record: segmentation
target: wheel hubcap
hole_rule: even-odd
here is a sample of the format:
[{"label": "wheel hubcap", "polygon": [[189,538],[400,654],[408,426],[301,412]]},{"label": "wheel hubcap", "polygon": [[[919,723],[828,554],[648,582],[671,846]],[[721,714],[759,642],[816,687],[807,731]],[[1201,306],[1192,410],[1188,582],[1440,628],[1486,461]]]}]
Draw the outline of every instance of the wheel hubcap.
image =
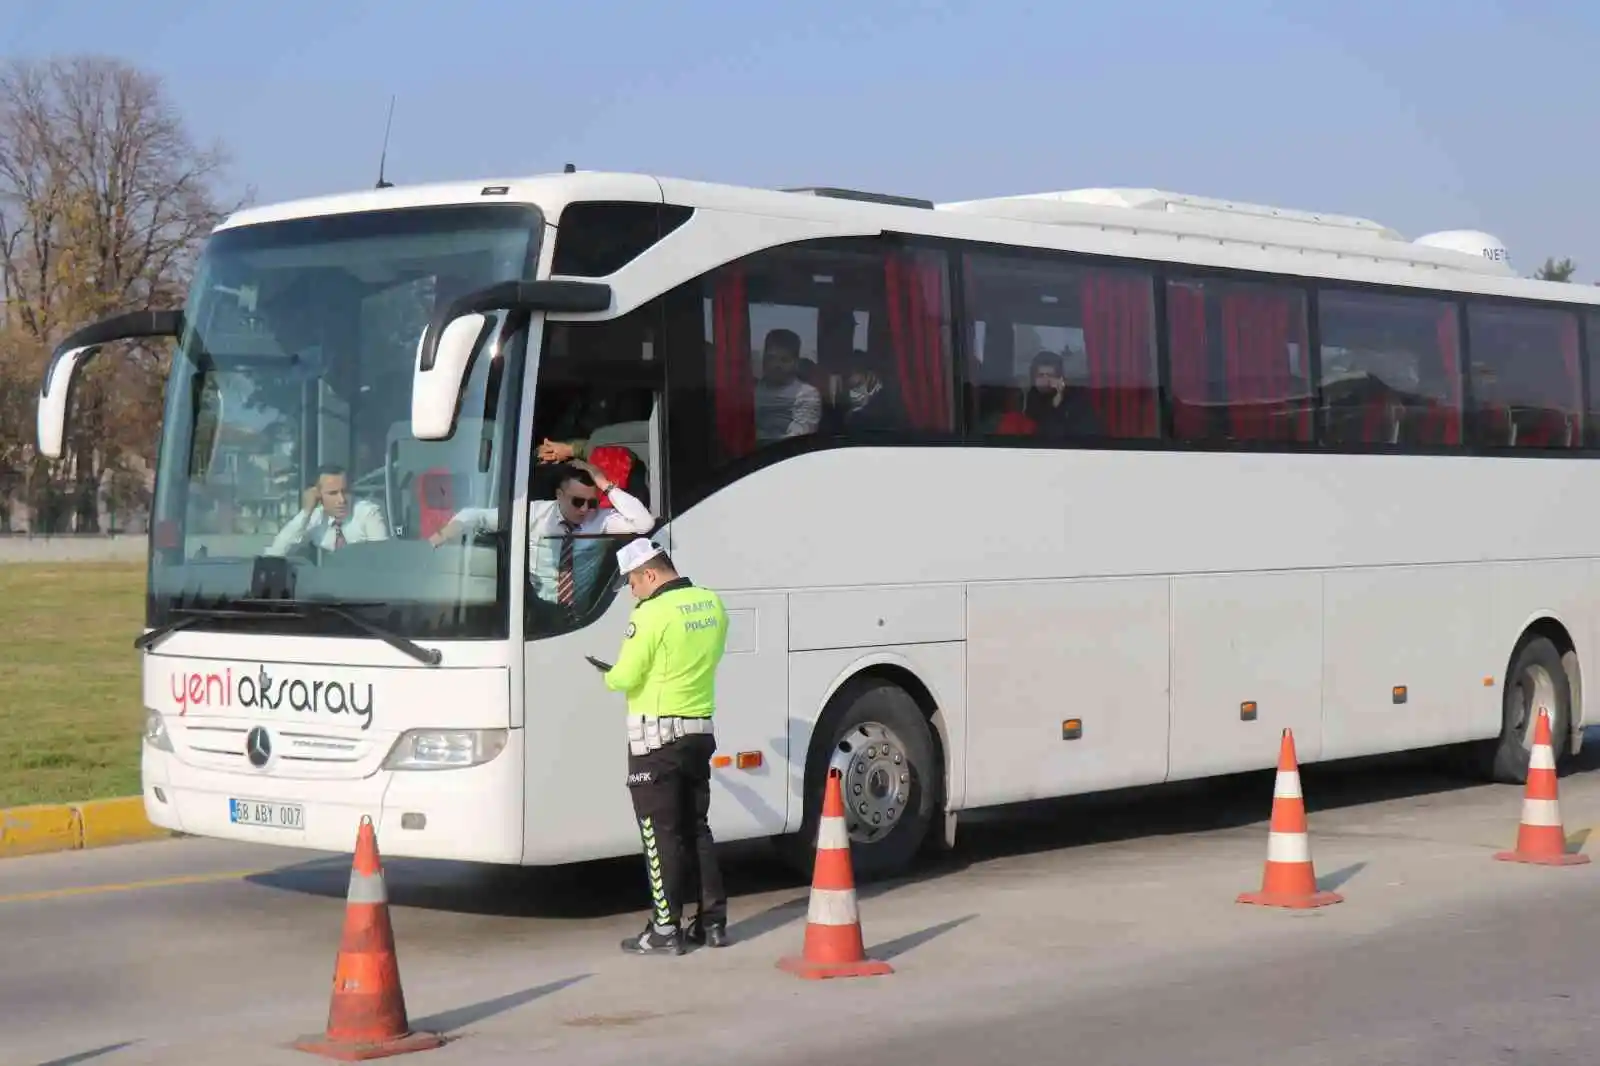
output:
[{"label": "wheel hubcap", "polygon": [[856,727],[839,740],[828,768],[840,771],[847,826],[852,841],[866,843],[880,839],[892,831],[904,812],[911,788],[911,766],[902,741],[893,731],[879,723],[869,722]]}]

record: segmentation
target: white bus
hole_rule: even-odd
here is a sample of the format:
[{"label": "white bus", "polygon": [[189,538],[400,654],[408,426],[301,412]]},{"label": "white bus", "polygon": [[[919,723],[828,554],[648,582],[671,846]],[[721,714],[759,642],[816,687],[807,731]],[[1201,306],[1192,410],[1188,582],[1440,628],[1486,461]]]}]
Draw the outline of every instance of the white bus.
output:
[{"label": "white bus", "polygon": [[[1494,779],[1523,779],[1535,709],[1550,709],[1563,757],[1579,748],[1600,603],[1600,439],[1592,378],[1600,345],[1600,288],[1517,278],[1493,243],[1463,251],[1473,234],[1407,240],[1374,222],[1137,190],[1088,190],[945,204],[832,189],[759,190],[627,174],[573,173],[507,181],[375,190],[241,211],[210,236],[184,308],[120,316],[78,331],[57,350],[40,393],[40,449],[60,454],[73,376],[100,345],[132,338],[175,337],[152,519],[144,657],[143,793],[151,821],[189,834],[346,852],[371,814],[386,854],[539,866],[630,854],[640,847],[626,794],[621,705],[585,658],[613,658],[633,606],[602,543],[602,575],[577,607],[557,607],[529,579],[529,504],[553,493],[544,441],[569,446],[632,488],[683,573],[725,595],[731,626],[719,687],[713,827],[722,841],[772,837],[805,866],[827,767],[843,769],[859,877],[885,876],[953,837],[957,811],[1270,767],[1287,726],[1305,762],[1456,745]],[[275,534],[328,463],[382,511],[388,537],[326,553],[266,554]],[[497,512],[499,529],[433,545],[428,537],[468,505]]]}]

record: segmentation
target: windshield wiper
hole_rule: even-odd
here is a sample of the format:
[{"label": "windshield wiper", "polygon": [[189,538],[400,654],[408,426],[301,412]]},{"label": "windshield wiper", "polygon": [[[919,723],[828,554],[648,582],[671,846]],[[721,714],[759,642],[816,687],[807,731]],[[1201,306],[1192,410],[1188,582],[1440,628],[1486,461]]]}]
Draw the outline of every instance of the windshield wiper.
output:
[{"label": "windshield wiper", "polygon": [[212,618],[225,617],[244,612],[231,612],[197,608],[179,608],[172,611],[176,618],[137,637],[133,642],[133,648],[142,651],[148,650],[167,636],[182,629],[187,628],[201,621]]},{"label": "windshield wiper", "polygon": [[426,665],[437,666],[442,660],[442,653],[436,649],[426,648],[396,633],[392,630],[354,614],[350,608],[382,606],[382,601],[274,599],[269,598],[244,598],[233,602],[246,605],[284,609],[287,614],[323,614],[336,617],[376,637],[405,654]]},{"label": "windshield wiper", "polygon": [[442,661],[442,652],[436,649],[426,648],[396,633],[392,630],[352,613],[348,607],[365,605],[351,602],[306,601],[295,604],[313,612],[320,611],[338,617],[380,639],[396,649],[429,666],[438,666]]},{"label": "windshield wiper", "polygon": [[321,613],[338,618],[380,639],[405,654],[428,666],[438,666],[442,660],[442,653],[436,649],[425,648],[385,627],[353,614],[351,608],[381,605],[381,601],[332,601],[255,598],[244,598],[230,602],[251,608],[245,610],[214,608],[175,608],[173,613],[181,616],[135,639],[134,646],[140,650],[147,650],[167,635],[205,620],[222,619],[258,619],[275,615],[286,617],[304,617]]}]

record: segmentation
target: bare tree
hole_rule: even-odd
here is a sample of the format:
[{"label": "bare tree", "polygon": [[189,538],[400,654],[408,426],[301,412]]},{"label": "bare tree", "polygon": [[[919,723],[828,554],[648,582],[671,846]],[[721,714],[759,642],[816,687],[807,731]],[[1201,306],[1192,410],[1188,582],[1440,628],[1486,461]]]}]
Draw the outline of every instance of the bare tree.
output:
[{"label": "bare tree", "polygon": [[130,472],[152,465],[169,354],[161,347],[140,346],[126,358],[95,360],[75,389],[70,431],[61,461],[47,464],[33,452],[33,398],[51,348],[76,327],[113,312],[180,304],[201,241],[226,212],[216,191],[228,159],[222,147],[197,148],[157,77],[114,59],[91,56],[44,62],[10,61],[0,65],[0,412],[0,499],[21,488],[44,527],[98,530],[101,493],[113,485],[127,487]]}]

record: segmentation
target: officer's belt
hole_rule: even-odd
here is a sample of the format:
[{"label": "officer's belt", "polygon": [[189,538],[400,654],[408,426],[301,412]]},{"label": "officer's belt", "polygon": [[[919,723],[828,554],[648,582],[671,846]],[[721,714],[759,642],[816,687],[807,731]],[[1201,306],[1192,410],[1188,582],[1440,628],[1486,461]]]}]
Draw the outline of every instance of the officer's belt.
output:
[{"label": "officer's belt", "polygon": [[710,718],[694,718],[678,716],[665,716],[661,717],[630,715],[628,719],[629,751],[635,755],[643,755],[672,743],[683,736],[713,734],[713,723]]}]

